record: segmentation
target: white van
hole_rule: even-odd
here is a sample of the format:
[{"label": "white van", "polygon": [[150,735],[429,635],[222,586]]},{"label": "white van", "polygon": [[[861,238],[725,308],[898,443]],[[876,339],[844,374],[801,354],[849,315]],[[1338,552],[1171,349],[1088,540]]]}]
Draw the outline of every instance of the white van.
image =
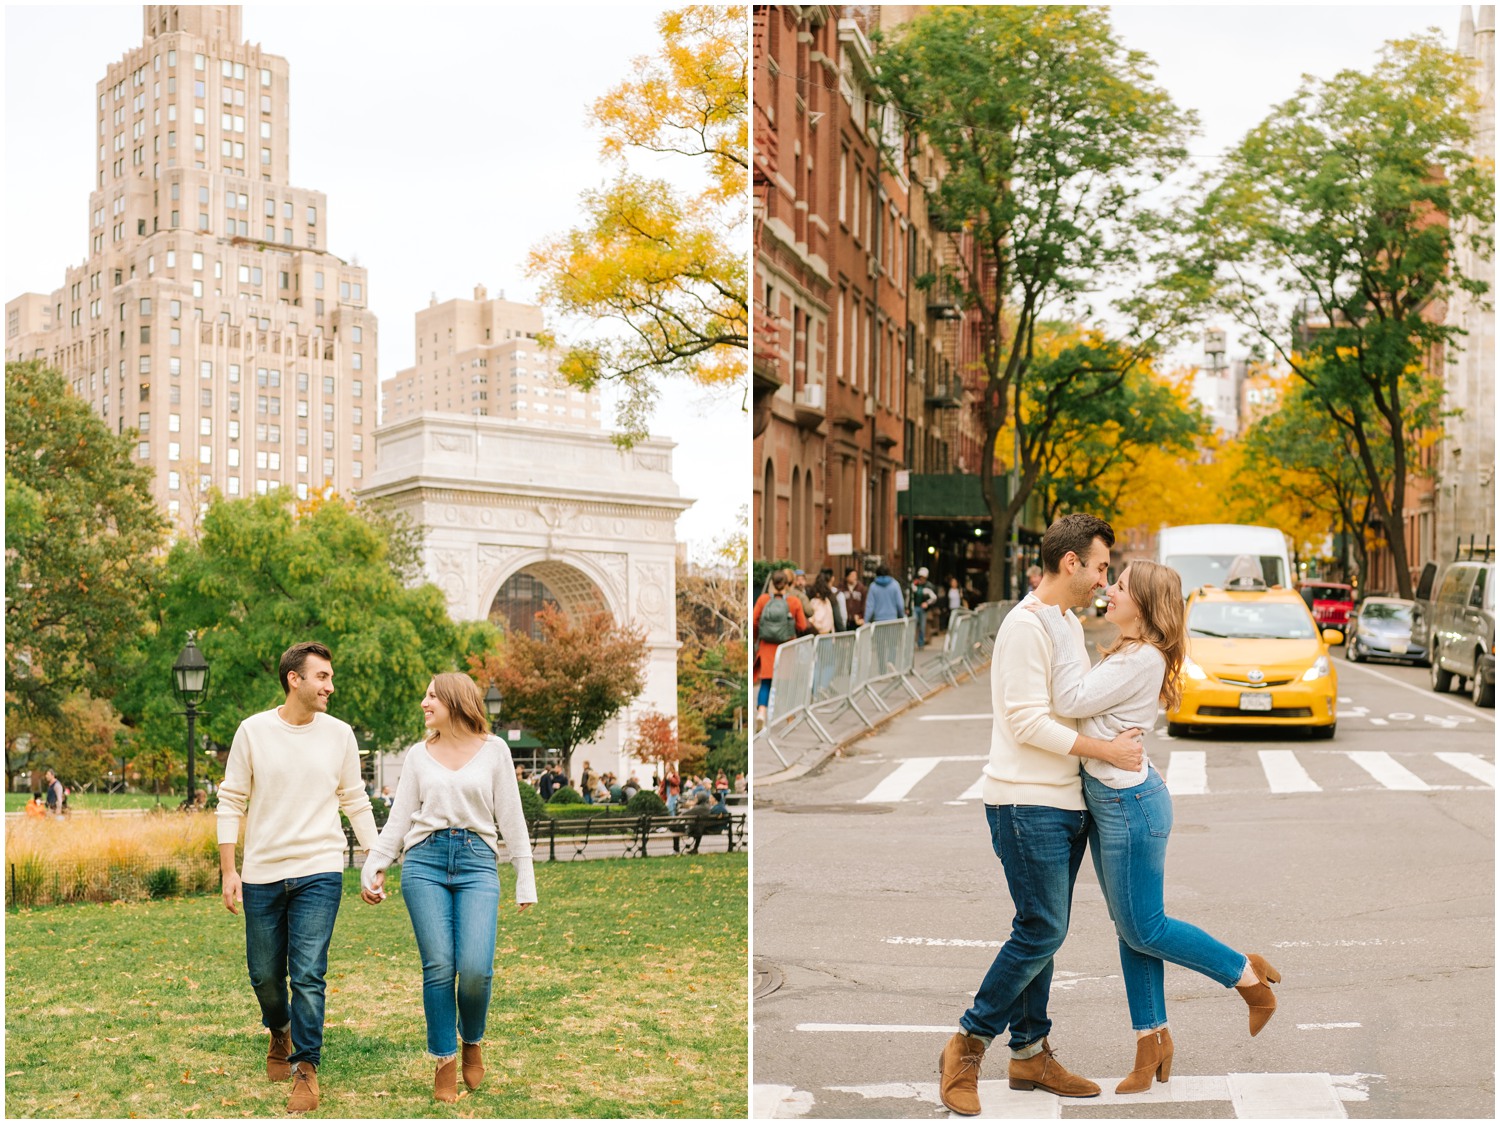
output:
[{"label": "white van", "polygon": [[1184,595],[1205,585],[1225,586],[1231,566],[1238,556],[1248,556],[1258,561],[1266,585],[1292,589],[1294,573],[1285,533],[1275,529],[1251,525],[1205,524],[1163,528],[1158,534],[1157,561],[1177,571],[1181,577]]}]

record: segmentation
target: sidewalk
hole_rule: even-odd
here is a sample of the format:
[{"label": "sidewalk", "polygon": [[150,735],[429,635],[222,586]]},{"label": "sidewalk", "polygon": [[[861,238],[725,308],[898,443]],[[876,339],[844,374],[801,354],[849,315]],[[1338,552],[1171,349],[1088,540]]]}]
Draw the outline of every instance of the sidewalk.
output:
[{"label": "sidewalk", "polygon": [[[803,776],[856,741],[883,728],[891,719],[946,689],[950,685],[936,668],[941,662],[945,633],[929,632],[926,646],[916,651],[914,665],[915,674],[932,687],[919,701],[906,692],[892,693],[885,699],[890,711],[864,709],[876,726],[871,730],[851,711],[845,710],[831,720],[820,715],[820,720],[834,740],[832,744],[822,741],[807,723],[802,724],[790,735],[778,739],[786,765],[762,737],[752,738],[751,775],[755,786],[773,785]],[[969,675],[961,672],[958,677],[960,683],[968,681]],[[987,674],[989,663],[979,666],[979,673]]]}]

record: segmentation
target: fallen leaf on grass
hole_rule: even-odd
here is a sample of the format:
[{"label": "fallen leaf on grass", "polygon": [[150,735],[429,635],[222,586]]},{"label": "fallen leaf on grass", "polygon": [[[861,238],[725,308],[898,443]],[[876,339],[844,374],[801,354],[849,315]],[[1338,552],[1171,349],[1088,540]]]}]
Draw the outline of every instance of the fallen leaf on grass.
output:
[{"label": "fallen leaf on grass", "polygon": [[21,1071],[11,1071],[4,1074],[6,1078],[14,1077],[23,1075],[26,1071]]},{"label": "fallen leaf on grass", "polygon": [[226,1098],[221,1098],[220,1104],[224,1107],[233,1107],[237,1105],[237,1101],[232,1101]]},{"label": "fallen leaf on grass", "polygon": [[182,1084],[196,1085],[196,1080],[190,1078],[190,1071],[184,1071],[184,1072],[180,1082]]}]

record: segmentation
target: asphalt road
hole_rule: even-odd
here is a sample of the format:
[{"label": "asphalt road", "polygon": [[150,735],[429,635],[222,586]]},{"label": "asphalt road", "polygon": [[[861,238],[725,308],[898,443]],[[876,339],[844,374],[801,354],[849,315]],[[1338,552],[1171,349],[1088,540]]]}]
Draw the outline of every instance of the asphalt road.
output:
[{"label": "asphalt road", "polygon": [[[1111,925],[1088,860],[1078,880],[1070,935],[1055,963],[1052,1044],[1065,1064],[1105,1085],[1104,1097],[1081,1101],[1007,1090],[1003,1042],[985,1065],[980,1086],[985,1116],[1044,1118],[1493,1118],[1495,1114],[1494,712],[1429,690],[1426,669],[1347,664],[1339,651],[1339,732],[1333,741],[1312,741],[1298,732],[1249,731],[1169,740],[1160,722],[1147,747],[1174,794],[1176,824],[1167,859],[1168,912],[1198,924],[1243,952],[1260,952],[1283,972],[1277,1015],[1254,1040],[1239,996],[1185,969],[1167,965],[1168,1010],[1177,1047],[1171,1082],[1143,1095],[1115,1097],[1112,1086],[1131,1068],[1133,1046]],[[807,776],[757,793],[754,865],[754,1117],[919,1118],[948,1115],[936,1100],[937,1056],[1009,927],[1012,909],[974,785],[989,743],[988,675],[937,695]]]}]

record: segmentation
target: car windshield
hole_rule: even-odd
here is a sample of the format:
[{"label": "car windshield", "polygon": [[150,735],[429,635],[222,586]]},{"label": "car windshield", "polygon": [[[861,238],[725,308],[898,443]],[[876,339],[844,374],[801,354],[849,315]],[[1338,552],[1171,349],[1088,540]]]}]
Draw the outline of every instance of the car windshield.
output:
[{"label": "car windshield", "polygon": [[[1184,590],[1192,590],[1204,585],[1225,586],[1230,575],[1231,565],[1242,555],[1238,552],[1221,554],[1184,554],[1166,558],[1166,565],[1178,572],[1181,577]],[[1259,563],[1263,578],[1267,585],[1287,585],[1281,558],[1274,555],[1254,556]]]},{"label": "car windshield", "polygon": [[1253,638],[1310,639],[1316,636],[1315,626],[1304,607],[1284,603],[1203,601],[1193,605],[1188,622],[1190,636],[1247,639]]},{"label": "car windshield", "polygon": [[1352,601],[1352,591],[1348,588],[1337,586],[1314,586],[1303,586],[1303,592],[1310,595],[1314,600],[1343,601]]},{"label": "car windshield", "polygon": [[1412,618],[1412,607],[1408,605],[1389,603],[1371,603],[1363,606],[1360,615],[1361,621],[1390,622],[1410,625]]}]

